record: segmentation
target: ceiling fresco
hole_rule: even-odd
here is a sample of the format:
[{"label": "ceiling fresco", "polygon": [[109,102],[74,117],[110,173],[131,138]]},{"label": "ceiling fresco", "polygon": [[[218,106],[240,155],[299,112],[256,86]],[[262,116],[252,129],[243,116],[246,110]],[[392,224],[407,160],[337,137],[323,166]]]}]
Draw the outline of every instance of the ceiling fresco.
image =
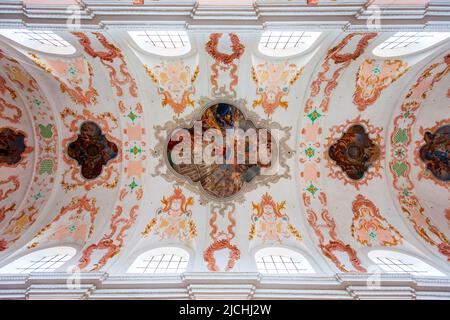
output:
[{"label": "ceiling fresco", "polygon": [[[449,154],[450,58],[448,41],[417,53],[389,59],[374,56],[372,50],[394,32],[353,32],[328,30],[304,53],[287,57],[270,57],[258,51],[260,31],[234,32],[187,32],[193,48],[182,56],[165,57],[140,50],[125,30],[111,28],[101,31],[59,31],[59,35],[76,48],[76,54],[66,56],[43,53],[1,37],[0,64],[0,260],[8,261],[14,257],[59,244],[74,247],[78,251],[69,264],[83,271],[126,272],[132,258],[148,249],[167,246],[179,246],[193,253],[195,271],[213,272],[256,271],[256,266],[250,259],[258,248],[278,246],[292,248],[304,252],[319,275],[346,272],[366,273],[371,265],[366,248],[392,248],[435,262],[437,268],[449,274],[450,248]],[[228,128],[268,130],[272,133],[263,142],[277,157],[268,163],[177,164],[172,151],[188,141],[194,146],[195,121],[200,123],[201,136],[209,129],[223,136]],[[225,160],[235,160],[235,154],[220,146],[213,150]],[[260,152],[245,145],[245,158]],[[197,155],[191,150],[183,155],[191,161]]]},{"label": "ceiling fresco", "polygon": [[[195,183],[199,183],[199,187],[215,198],[225,199],[231,197],[240,191],[246,183],[250,183],[257,176],[261,174],[264,169],[271,166],[271,158],[266,162],[259,159],[254,163],[250,161],[252,156],[258,154],[260,144],[264,143],[267,148],[267,154],[271,154],[272,138],[270,134],[264,137],[265,141],[258,141],[262,136],[261,132],[262,128],[256,128],[252,120],[247,120],[241,111],[233,105],[226,103],[219,103],[207,108],[203,113],[198,123],[198,127],[186,128],[173,132],[167,145],[167,155],[169,164],[177,173]],[[211,141],[216,135],[228,138],[227,133],[229,129],[239,129],[245,132],[250,129],[255,130],[257,149],[252,149],[254,144],[244,141],[240,143],[237,136],[229,138],[235,140],[231,151],[223,141],[214,141],[215,145],[212,151],[214,159],[202,159],[198,164],[195,160],[196,156],[196,138],[210,135]],[[189,140],[187,147],[194,146],[187,155],[187,159],[183,159],[181,163],[175,163],[172,155],[177,147],[184,143]],[[201,148],[206,148],[210,140],[203,139]]]},{"label": "ceiling fresco", "polygon": [[[354,185],[358,189],[361,184],[368,184],[368,181],[376,177],[381,177],[382,164],[380,160],[384,157],[381,132],[382,132],[382,127],[377,128],[371,125],[368,120],[364,120],[360,116],[339,126],[333,126],[330,130],[325,147],[329,151],[323,155],[327,162],[326,166],[329,168],[329,177],[340,179],[346,184]],[[368,131],[366,133],[366,126]]]},{"label": "ceiling fresco", "polygon": [[450,181],[450,175],[449,168],[450,170],[448,155],[450,148],[449,144],[450,138],[450,125],[445,125],[438,128],[434,131],[425,131],[424,136],[424,145],[419,150],[419,155],[420,159],[426,166],[424,172],[428,171],[438,180],[445,182]]}]

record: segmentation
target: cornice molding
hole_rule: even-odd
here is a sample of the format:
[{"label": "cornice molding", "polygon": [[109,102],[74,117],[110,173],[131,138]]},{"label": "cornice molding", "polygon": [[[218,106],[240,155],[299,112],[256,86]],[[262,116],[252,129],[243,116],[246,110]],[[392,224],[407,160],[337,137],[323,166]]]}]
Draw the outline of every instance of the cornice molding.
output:
[{"label": "cornice molding", "polygon": [[376,285],[371,284],[374,280],[373,275],[361,274],[337,274],[333,277],[317,276],[264,276],[258,273],[226,273],[220,272],[216,273],[192,272],[179,275],[122,275],[112,276],[105,273],[82,273],[78,275],[63,273],[37,273],[30,275],[0,275],[0,299],[48,299],[52,298],[67,299],[176,299],[311,299],[450,299],[450,279],[433,277],[415,277],[407,275],[393,274],[381,274],[375,279]]},{"label": "cornice molding", "polygon": [[[122,28],[130,26],[134,28],[141,28],[156,27],[162,23],[167,27],[183,25],[187,28],[195,30],[216,29],[225,30],[229,28],[244,30],[249,29],[253,30],[267,28],[274,24],[278,24],[295,28],[325,28],[359,30],[366,30],[372,27],[369,22],[373,20],[373,7],[367,5],[368,1],[364,0],[359,0],[339,2],[324,0],[320,1],[318,5],[311,6],[301,2],[277,1],[278,2],[260,1],[255,2],[253,6],[214,6],[200,5],[194,1],[174,2],[152,2],[134,7],[130,2],[122,3],[106,1],[84,1],[80,8],[82,29]],[[426,28],[450,29],[450,4],[440,1],[435,1],[425,5],[383,5],[377,6],[382,13],[378,20],[382,23],[381,30],[389,31],[410,28],[414,30]],[[67,28],[66,20],[71,17],[71,13],[67,11],[67,6],[58,5],[22,5],[21,1],[15,0],[0,0],[0,27],[19,27],[57,29]]]}]

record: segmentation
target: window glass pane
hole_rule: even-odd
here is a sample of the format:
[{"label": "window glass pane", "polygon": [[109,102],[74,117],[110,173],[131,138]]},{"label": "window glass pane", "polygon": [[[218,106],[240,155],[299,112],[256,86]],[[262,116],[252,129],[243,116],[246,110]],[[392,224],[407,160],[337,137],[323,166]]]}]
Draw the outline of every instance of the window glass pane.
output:
[{"label": "window glass pane", "polygon": [[[143,254],[136,259],[130,267],[127,272],[132,273],[180,273],[185,272],[188,265],[188,260],[189,256],[185,251],[179,248],[168,247],[166,248],[160,248],[151,250]],[[168,253],[161,253],[165,251]]]},{"label": "window glass pane", "polygon": [[76,253],[76,249],[69,247],[53,247],[51,248],[43,249],[35,251],[16,260],[0,269],[0,273],[21,273],[44,272],[52,272],[63,266],[65,262],[69,261]]},{"label": "window glass pane", "polygon": [[424,262],[412,256],[397,252],[384,250],[374,250],[369,253],[369,258],[383,271],[389,273],[409,274],[414,275],[423,276],[427,275],[432,276],[441,276],[445,275],[438,270]]},{"label": "window glass pane", "polygon": [[374,54],[383,57],[400,56],[412,53],[423,50],[436,44],[450,37],[450,33],[442,32],[397,32],[375,48],[373,51]]},{"label": "window glass pane", "polygon": [[[289,274],[310,273],[314,272],[311,267],[307,264],[303,265],[302,262],[307,262],[298,254],[293,251],[292,256],[272,254],[264,255],[257,257],[256,264],[258,269],[261,273],[268,274]],[[291,250],[284,249],[288,255]],[[275,249],[272,251],[279,251],[279,249]]]},{"label": "window glass pane", "polygon": [[[159,48],[165,48],[169,49],[178,48],[182,48],[189,44],[189,39],[185,31],[141,31],[143,32],[132,33],[135,40],[141,41],[148,45],[150,45]],[[176,43],[176,45],[173,44]]]},{"label": "window glass pane", "polygon": [[52,31],[39,30],[19,29],[0,29],[0,35],[1,35],[21,45],[34,50],[48,53],[66,55],[70,54],[74,54],[76,51],[75,47],[54,32]]}]

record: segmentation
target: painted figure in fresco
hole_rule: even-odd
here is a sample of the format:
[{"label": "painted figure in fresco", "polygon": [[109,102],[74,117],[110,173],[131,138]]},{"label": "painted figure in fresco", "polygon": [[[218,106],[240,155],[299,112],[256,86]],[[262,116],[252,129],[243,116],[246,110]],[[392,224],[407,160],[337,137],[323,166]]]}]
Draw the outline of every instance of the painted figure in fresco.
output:
[{"label": "painted figure in fresco", "polygon": [[86,238],[88,230],[87,226],[83,218],[83,211],[77,210],[74,215],[69,218],[69,224],[64,224],[56,228],[54,232],[50,235],[48,239],[49,241],[54,240],[62,241],[68,239],[75,241],[79,241],[83,242]]},{"label": "painted figure in fresco", "polygon": [[288,108],[288,102],[282,99],[288,95],[291,86],[300,76],[304,68],[298,68],[295,64],[291,64],[286,61],[279,63],[270,63],[266,62],[262,64],[257,65],[252,68],[253,78],[257,85],[256,92],[261,98],[253,101],[253,107],[262,106],[266,114],[271,115],[279,107],[286,109]]},{"label": "painted figure in fresco", "polygon": [[353,215],[351,228],[352,236],[361,244],[365,246],[379,245],[384,246],[392,246],[401,244],[402,240],[402,236],[381,214],[376,206],[370,200],[359,194],[353,202],[352,207]]},{"label": "painted figure in fresco", "polygon": [[94,229],[95,222],[99,207],[96,207],[96,198],[88,198],[87,193],[82,197],[76,197],[72,198],[69,204],[61,208],[59,212],[51,222],[41,229],[28,246],[28,248],[34,248],[40,244],[38,243],[48,243],[52,241],[60,242],[65,241],[83,243],[92,236]]},{"label": "painted figure in fresco", "polygon": [[158,209],[155,217],[146,227],[146,229],[143,234],[145,236],[149,234],[152,230],[153,226],[155,226],[153,233],[160,236],[161,239],[177,239],[184,241],[196,236],[196,229],[194,221],[192,219],[192,211],[187,209],[194,204],[192,197],[186,198],[181,189],[177,187],[169,198],[164,197],[161,201],[164,205],[164,207]]},{"label": "painted figure in fresco", "polygon": [[408,69],[408,65],[406,62],[399,60],[392,60],[378,61],[371,59],[366,59],[359,68],[356,75],[356,89],[353,95],[353,103],[357,106],[359,111],[364,111],[369,106],[375,103],[380,96],[383,90],[385,89],[403,75]]},{"label": "painted figure in fresco", "polygon": [[[265,145],[270,155],[272,148],[272,137],[269,133],[264,141],[258,140],[256,148],[249,143],[245,143],[244,153],[245,163],[238,163],[238,147],[236,142],[238,138],[236,135],[232,136],[233,146],[227,147],[225,137],[231,133],[226,129],[241,129],[245,132],[249,129],[254,129],[257,134],[260,129],[255,127],[252,121],[246,119],[240,110],[230,104],[224,103],[219,103],[206,109],[201,118],[202,124],[202,134],[208,130],[215,129],[223,138],[224,145],[216,145],[216,150],[221,150],[220,152],[223,157],[223,163],[217,164],[202,163],[198,164],[194,163],[194,147],[191,148],[191,163],[175,164],[171,158],[171,153],[173,149],[177,144],[182,142],[182,137],[177,136],[177,131],[172,135],[167,147],[167,153],[170,165],[178,174],[188,177],[193,183],[198,182],[207,193],[218,198],[225,198],[233,196],[240,191],[245,183],[251,182],[254,178],[260,174],[262,169],[270,167],[271,161],[265,163],[258,158],[257,163],[249,163],[250,155],[259,154],[259,147]],[[191,146],[195,146],[194,137],[194,128],[190,128]],[[205,147],[212,142],[203,140],[203,147]],[[258,139],[262,138],[258,134]]]},{"label": "painted figure in fresco", "polygon": [[145,66],[146,70],[150,77],[158,86],[158,93],[163,96],[162,107],[169,105],[178,116],[181,113],[189,106],[194,107],[194,102],[191,98],[191,95],[195,93],[194,83],[197,77],[199,70],[198,66],[192,73],[189,65],[180,60],[181,61],[164,62],[152,68]]},{"label": "painted figure in fresco", "polygon": [[26,150],[25,139],[25,135],[22,133],[9,128],[0,128],[0,164],[13,165],[19,163],[22,157],[22,153]]},{"label": "painted figure in fresco", "polygon": [[270,195],[267,193],[263,195],[260,203],[253,203],[253,208],[256,213],[252,215],[252,220],[253,222],[249,237],[251,241],[255,235],[264,242],[276,242],[281,243],[283,238],[288,239],[292,233],[298,240],[302,239],[297,231],[289,222],[289,217],[280,211],[285,208],[285,201],[279,203],[275,203]]},{"label": "painted figure in fresco", "polygon": [[352,125],[342,136],[337,142],[330,146],[329,153],[330,158],[336,162],[342,169],[350,179],[357,180],[361,179],[372,164],[380,158],[380,148],[376,145],[375,145],[366,132],[363,126],[359,125]]},{"label": "painted figure in fresco", "polygon": [[450,124],[437,129],[435,133],[427,132],[424,134],[425,145],[420,148],[420,159],[425,163],[428,170],[438,179],[445,182],[450,181]]},{"label": "painted figure in fresco", "polygon": [[81,125],[80,132],[76,141],[70,143],[67,151],[69,156],[77,161],[81,168],[81,173],[85,179],[94,179],[101,174],[103,166],[107,164],[107,162],[118,156],[118,148],[116,144],[110,141],[108,141],[98,125],[91,121],[86,121]]}]

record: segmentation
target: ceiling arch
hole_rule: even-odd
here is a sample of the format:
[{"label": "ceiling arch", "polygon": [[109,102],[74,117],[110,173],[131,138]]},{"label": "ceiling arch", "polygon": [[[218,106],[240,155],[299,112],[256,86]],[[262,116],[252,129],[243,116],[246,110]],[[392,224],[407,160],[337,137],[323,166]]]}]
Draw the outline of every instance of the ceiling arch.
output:
[{"label": "ceiling arch", "polygon": [[[2,73],[10,82],[14,89],[8,90],[11,97],[21,97],[23,104],[20,114],[25,118],[19,118],[16,122],[9,119],[9,123],[4,125],[15,131],[28,124],[28,136],[25,142],[26,147],[21,156],[27,156],[17,164],[25,168],[14,174],[15,166],[1,166],[5,176],[15,177],[24,184],[26,191],[22,193],[23,201],[14,205],[3,221],[1,235],[2,251],[6,250],[21,238],[22,234],[26,232],[41,215],[40,214],[51,196],[54,181],[58,166],[58,159],[53,156],[59,152],[58,141],[58,133],[52,108],[49,104],[45,95],[36,81],[16,58],[23,59],[22,55],[14,53],[7,45],[5,51],[1,51]],[[19,94],[11,94],[15,91]]]}]

